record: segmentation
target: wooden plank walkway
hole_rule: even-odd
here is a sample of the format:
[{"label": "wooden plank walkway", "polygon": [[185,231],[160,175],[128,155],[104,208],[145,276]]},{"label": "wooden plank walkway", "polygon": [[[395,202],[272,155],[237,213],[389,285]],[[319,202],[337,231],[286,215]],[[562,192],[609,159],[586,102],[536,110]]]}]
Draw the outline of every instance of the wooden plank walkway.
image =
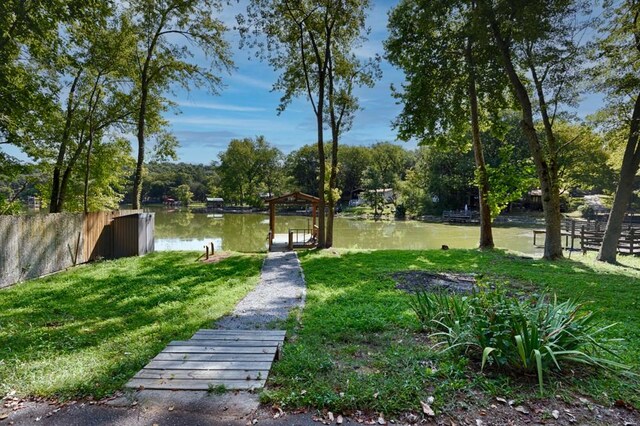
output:
[{"label": "wooden plank walkway", "polygon": [[285,330],[224,330],[202,329],[195,333],[191,339],[186,341],[173,341],[127,383],[125,387],[161,390],[208,390],[222,385],[228,390],[250,390],[264,387],[271,367],[285,338]]}]

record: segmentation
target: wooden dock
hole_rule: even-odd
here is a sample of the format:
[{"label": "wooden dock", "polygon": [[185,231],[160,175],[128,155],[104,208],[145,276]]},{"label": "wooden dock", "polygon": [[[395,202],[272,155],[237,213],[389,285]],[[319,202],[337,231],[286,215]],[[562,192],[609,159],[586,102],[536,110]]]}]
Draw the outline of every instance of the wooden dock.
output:
[{"label": "wooden dock", "polygon": [[278,357],[279,350],[284,341],[285,330],[225,330],[201,329],[188,341],[173,341],[126,384],[127,388],[162,390],[211,390],[222,385],[227,390],[250,390],[264,387],[272,364]]},{"label": "wooden dock", "polygon": [[451,210],[443,211],[442,216],[442,220],[451,223],[479,223],[480,219],[479,212],[468,210],[461,210],[457,211]]},{"label": "wooden dock", "polygon": [[288,234],[269,234],[267,238],[270,242],[269,251],[289,251],[297,249],[306,249],[315,248],[317,245],[317,241],[315,237],[317,234],[314,229],[289,229]]}]

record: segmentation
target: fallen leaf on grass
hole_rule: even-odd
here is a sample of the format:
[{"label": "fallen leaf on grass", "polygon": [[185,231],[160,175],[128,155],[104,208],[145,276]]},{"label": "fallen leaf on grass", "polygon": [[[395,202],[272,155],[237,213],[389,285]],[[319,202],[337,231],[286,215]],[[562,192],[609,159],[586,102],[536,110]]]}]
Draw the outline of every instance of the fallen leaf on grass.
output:
[{"label": "fallen leaf on grass", "polygon": [[7,413],[0,413],[0,420],[4,420],[4,419],[8,418],[9,414]]},{"label": "fallen leaf on grass", "polygon": [[173,411],[174,409],[173,405],[172,407],[171,405],[168,409],[168,411]]},{"label": "fallen leaf on grass", "polygon": [[430,417],[434,417],[435,416],[435,412],[433,410],[430,406],[430,405],[423,401],[420,401],[420,403],[422,407],[423,413]]},{"label": "fallen leaf on grass", "polygon": [[343,417],[340,415],[339,414],[336,420],[336,424],[340,425],[341,424],[343,423]]},{"label": "fallen leaf on grass", "polygon": [[522,406],[519,406],[515,407],[515,410],[523,414],[527,415],[531,412],[529,410]]},{"label": "fallen leaf on grass", "polygon": [[552,412],[552,416],[557,420],[559,417],[559,411],[557,410],[553,410]]},{"label": "fallen leaf on grass", "polygon": [[497,397],[496,398],[497,401],[502,403],[507,404],[507,400],[505,398]]},{"label": "fallen leaf on grass", "polygon": [[387,423],[383,416],[381,414],[378,419],[378,424],[382,425],[386,425]]}]

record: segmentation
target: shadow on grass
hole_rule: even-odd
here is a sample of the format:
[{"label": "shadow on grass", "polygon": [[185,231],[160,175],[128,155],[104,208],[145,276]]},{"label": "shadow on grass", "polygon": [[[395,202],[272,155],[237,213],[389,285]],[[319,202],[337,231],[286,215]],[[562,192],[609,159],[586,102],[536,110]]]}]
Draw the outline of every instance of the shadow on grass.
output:
[{"label": "shadow on grass", "polygon": [[234,256],[216,264],[194,263],[194,253],[164,252],[137,258],[130,258],[87,265],[45,278],[24,283],[0,293],[0,393],[16,390],[19,394],[70,397],[86,395],[101,396],[116,390],[171,340],[188,338],[201,327],[207,327],[227,312],[258,282],[262,256]]},{"label": "shadow on grass", "polygon": [[[436,354],[429,349],[424,335],[418,334],[419,326],[408,305],[409,295],[395,288],[392,272],[412,269],[421,270],[477,273],[495,281],[526,283],[531,290],[558,294],[559,299],[570,298],[585,302],[606,323],[619,322],[618,326],[609,330],[610,337],[625,339],[623,358],[636,372],[640,371],[640,332],[637,327],[640,320],[640,280],[634,272],[628,269],[571,260],[555,262],[525,259],[499,251],[483,252],[471,250],[398,251],[397,250],[366,252],[315,251],[300,254],[308,287],[307,302],[303,315],[303,326],[293,344],[285,346],[283,361],[275,365],[271,394],[267,393],[267,398],[291,406],[308,406],[340,410],[358,409],[391,412],[420,408],[418,402],[434,394],[437,400],[451,400],[456,393],[470,392],[477,399],[477,388],[491,388],[504,394],[503,377],[489,379],[482,375],[468,372],[464,357]],[[609,397],[620,398],[639,405],[637,393],[638,380],[598,375],[573,384],[578,391],[596,397],[608,392]],[[535,383],[531,380],[530,389],[533,396],[536,392]]]}]

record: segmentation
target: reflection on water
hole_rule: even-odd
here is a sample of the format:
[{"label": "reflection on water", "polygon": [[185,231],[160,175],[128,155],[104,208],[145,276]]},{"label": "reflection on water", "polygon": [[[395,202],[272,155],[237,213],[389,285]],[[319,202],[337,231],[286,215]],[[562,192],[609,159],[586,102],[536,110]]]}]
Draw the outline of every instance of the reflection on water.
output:
[{"label": "reflection on water", "polygon": [[[214,242],[216,249],[249,252],[267,250],[268,218],[266,214],[235,214],[211,215],[181,211],[168,211],[162,208],[152,209],[156,214],[156,250],[204,250],[204,245]],[[428,223],[413,221],[375,221],[344,218],[335,218],[334,246],[338,248],[381,249],[429,249],[440,248],[444,243],[451,248],[474,248],[478,245],[479,231],[478,226],[468,226]],[[496,246],[530,254],[540,254],[541,250],[533,247],[531,229],[520,227],[494,227],[494,238]],[[311,218],[300,216],[277,216],[276,221],[276,233],[286,233],[289,228],[306,228],[310,226]]]}]

